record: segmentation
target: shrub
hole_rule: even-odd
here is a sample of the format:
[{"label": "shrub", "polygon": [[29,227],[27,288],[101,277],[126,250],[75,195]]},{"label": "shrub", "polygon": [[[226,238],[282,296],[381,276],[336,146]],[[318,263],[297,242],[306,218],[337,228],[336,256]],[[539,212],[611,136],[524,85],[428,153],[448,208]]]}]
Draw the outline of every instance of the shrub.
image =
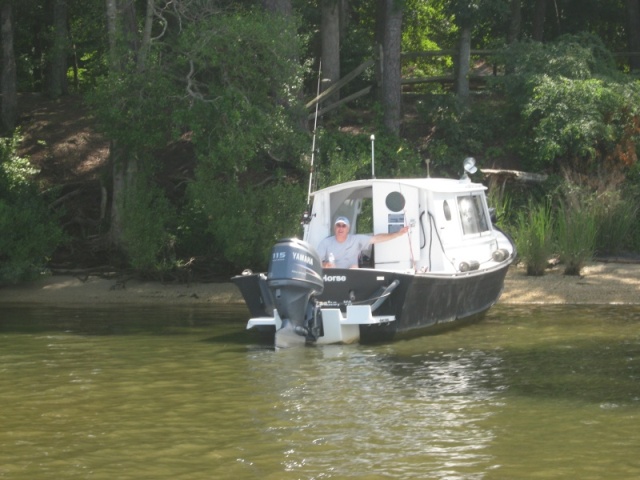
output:
[{"label": "shrub", "polygon": [[283,237],[300,235],[299,222],[306,203],[306,186],[293,182],[287,178],[279,177],[259,186],[239,183],[233,179],[220,177],[219,179],[197,182],[190,187],[190,195],[193,208],[205,214],[206,226],[205,233],[212,239],[211,252],[223,258],[240,269],[247,268],[265,268],[274,242]]},{"label": "shrub", "polygon": [[612,55],[595,35],[562,36],[553,43],[523,42],[514,44],[504,51],[498,60],[505,63],[508,74],[496,77],[490,83],[492,91],[509,99],[505,104],[505,117],[520,129],[511,131],[514,137],[509,143],[529,164],[522,167],[535,170],[554,166],[559,161],[586,172],[602,163],[630,165],[636,161],[635,146],[640,139],[638,123],[640,98],[640,85],[616,71]]},{"label": "shrub", "polygon": [[[321,148],[321,156],[317,160],[317,180],[320,189],[336,183],[365,178],[371,178],[372,172],[372,155],[370,133],[358,135],[339,133],[329,133],[323,132],[318,141]],[[393,137],[382,135],[376,135],[374,145],[375,169],[375,176],[379,178],[401,176],[424,176],[425,172],[420,156],[403,140]]]},{"label": "shrub", "polygon": [[123,213],[123,238],[125,249],[132,267],[138,271],[147,274],[169,270],[175,266],[175,256],[174,251],[175,235],[171,233],[171,228],[175,221],[175,211],[161,191],[154,185],[150,184],[145,175],[139,173],[136,179],[136,185],[127,191]]},{"label": "shrub", "polygon": [[16,283],[36,277],[46,265],[47,259],[64,239],[62,231],[56,221],[56,215],[52,213],[33,182],[33,176],[36,172],[25,158],[21,158],[16,155],[16,148],[20,139],[17,133],[11,138],[0,139],[0,232],[0,282]]}]

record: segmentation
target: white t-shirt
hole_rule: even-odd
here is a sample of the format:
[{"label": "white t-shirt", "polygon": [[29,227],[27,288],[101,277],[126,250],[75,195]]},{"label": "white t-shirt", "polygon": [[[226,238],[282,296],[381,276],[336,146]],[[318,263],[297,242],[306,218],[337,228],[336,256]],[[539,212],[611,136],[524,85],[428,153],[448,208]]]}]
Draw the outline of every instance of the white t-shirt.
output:
[{"label": "white t-shirt", "polygon": [[358,267],[358,258],[361,251],[365,249],[370,245],[372,237],[368,235],[360,234],[349,234],[343,243],[338,242],[334,236],[327,237],[320,242],[317,249],[317,253],[319,254],[321,261],[325,262],[329,261],[329,255],[332,253],[334,257],[334,263],[337,268],[349,268],[354,266]]}]

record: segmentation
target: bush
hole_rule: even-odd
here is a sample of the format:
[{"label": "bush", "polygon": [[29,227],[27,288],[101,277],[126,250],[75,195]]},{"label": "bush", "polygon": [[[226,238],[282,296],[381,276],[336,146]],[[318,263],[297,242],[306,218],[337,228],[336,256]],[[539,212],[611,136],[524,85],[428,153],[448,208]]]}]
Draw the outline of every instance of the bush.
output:
[{"label": "bush", "polygon": [[640,103],[640,88],[634,84],[619,84],[598,79],[576,80],[561,78],[544,77],[534,90],[534,94],[523,111],[525,119],[531,126],[533,135],[528,143],[533,160],[540,166],[548,165],[560,159],[585,172],[606,161],[615,164],[629,164],[631,160],[628,147],[621,150],[621,146],[634,145],[640,140],[640,135],[636,125],[639,112],[635,105]]},{"label": "bush", "polygon": [[204,233],[212,239],[211,253],[223,258],[240,269],[251,268],[266,268],[271,247],[280,238],[300,235],[299,222],[306,203],[306,187],[281,176],[261,186],[243,184],[229,178],[197,182],[191,186],[189,191],[193,208],[205,215],[206,227]]},{"label": "bush", "polygon": [[36,172],[27,160],[16,155],[16,148],[20,139],[17,133],[11,138],[0,139],[0,232],[0,283],[13,283],[34,278],[43,270],[49,257],[64,238],[62,231],[56,221],[56,215],[52,215],[46,203],[33,182],[33,176]]},{"label": "bush", "polygon": [[[319,138],[319,142],[321,154],[317,160],[317,184],[320,189],[337,183],[365,178],[372,178],[372,155],[370,134],[355,135],[351,134],[322,132]],[[404,141],[394,137],[382,135],[376,135],[374,144],[375,170],[375,176],[379,178],[402,176],[408,177],[425,175],[425,170],[420,156]]]},{"label": "bush", "polygon": [[520,128],[512,131],[514,137],[510,143],[518,154],[529,163],[522,168],[537,170],[556,166],[560,162],[586,172],[603,163],[623,165],[627,167],[636,161],[635,146],[640,140],[638,121],[640,110],[640,86],[631,78],[616,71],[612,55],[605,48],[600,40],[592,35],[561,36],[557,41],[543,44],[539,42],[523,42],[510,46],[499,59],[505,63],[508,74],[492,79],[491,86],[493,92],[510,100],[505,103],[505,117]]},{"label": "bush", "polygon": [[136,179],[136,185],[131,189],[127,193],[123,210],[123,236],[124,246],[131,266],[139,272],[148,274],[170,270],[175,266],[176,261],[174,249],[175,243],[175,235],[171,233],[175,220],[175,211],[161,191],[156,186],[149,183],[144,175],[139,173]]}]

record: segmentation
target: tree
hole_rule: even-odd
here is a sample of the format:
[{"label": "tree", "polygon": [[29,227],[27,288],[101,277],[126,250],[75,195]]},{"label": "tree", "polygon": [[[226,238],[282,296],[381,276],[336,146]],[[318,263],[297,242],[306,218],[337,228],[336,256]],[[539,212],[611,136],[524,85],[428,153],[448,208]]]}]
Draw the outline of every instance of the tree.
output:
[{"label": "tree", "polygon": [[547,0],[535,0],[534,13],[533,19],[532,36],[533,40],[539,41],[543,41],[544,37],[544,28],[546,13]]},{"label": "tree", "polygon": [[398,137],[400,132],[401,118],[401,50],[402,26],[403,7],[402,2],[395,0],[382,0],[382,8],[384,23],[384,28],[381,63],[382,67],[382,90],[383,124],[387,132]]},{"label": "tree", "polygon": [[[106,0],[107,16],[107,27],[109,35],[110,57],[110,76],[114,79],[122,75],[130,75],[136,72],[140,73],[145,65],[147,52],[139,48],[140,43],[137,37],[136,14],[134,0]],[[126,207],[127,194],[135,184],[138,171],[138,164],[136,155],[115,139],[111,140],[110,159],[112,167],[112,189],[110,239],[111,243],[118,247],[124,247],[124,228],[123,211]],[[147,10],[152,10],[154,6],[154,0],[147,0]]]},{"label": "tree", "polygon": [[625,0],[626,5],[628,24],[627,32],[628,42],[628,47],[632,54],[629,58],[630,70],[635,71],[640,70],[640,4],[639,0]]},{"label": "tree", "polygon": [[471,24],[465,21],[460,27],[460,36],[457,60],[456,65],[456,78],[455,82],[456,88],[456,93],[460,99],[465,100],[469,97],[470,92],[469,81],[469,74],[471,66],[471,60],[470,56],[471,48]]},{"label": "tree", "polygon": [[291,0],[263,0],[263,8],[268,12],[288,16],[292,14],[293,10]]},{"label": "tree", "polygon": [[68,15],[67,0],[54,0],[53,9],[53,40],[50,51],[49,72],[47,87],[48,93],[51,98],[57,98],[68,93],[67,76],[67,61],[69,48]]},{"label": "tree", "polygon": [[507,37],[507,43],[511,44],[519,39],[521,30],[522,14],[522,0],[510,0],[510,19]]},{"label": "tree", "polygon": [[465,100],[469,97],[469,82],[471,41],[472,27],[480,9],[478,0],[469,2],[461,0],[456,0],[450,7],[455,17],[455,22],[459,29],[459,33],[458,54],[455,60],[455,83],[456,93],[460,99]]},{"label": "tree", "polygon": [[[323,82],[323,91],[340,79],[340,4],[339,0],[322,0],[321,5],[321,32],[322,68],[323,80],[328,80],[328,83]],[[340,99],[339,90],[329,98],[329,104]]]},{"label": "tree", "polygon": [[0,22],[2,49],[2,74],[1,79],[2,101],[1,113],[2,121],[2,126],[5,131],[12,132],[15,126],[17,115],[16,65],[13,44],[14,31],[13,30],[13,9],[12,2],[8,1],[3,1],[0,10]]}]

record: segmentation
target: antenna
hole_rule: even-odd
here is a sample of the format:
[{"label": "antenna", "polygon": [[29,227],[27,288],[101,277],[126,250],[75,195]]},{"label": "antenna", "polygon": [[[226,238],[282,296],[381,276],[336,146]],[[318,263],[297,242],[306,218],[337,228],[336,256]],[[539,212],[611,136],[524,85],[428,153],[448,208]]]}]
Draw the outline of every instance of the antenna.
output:
[{"label": "antenna", "polygon": [[375,136],[373,133],[370,138],[371,140],[371,154],[372,160],[371,164],[372,170],[372,179],[375,179],[375,157],[374,150]]}]

